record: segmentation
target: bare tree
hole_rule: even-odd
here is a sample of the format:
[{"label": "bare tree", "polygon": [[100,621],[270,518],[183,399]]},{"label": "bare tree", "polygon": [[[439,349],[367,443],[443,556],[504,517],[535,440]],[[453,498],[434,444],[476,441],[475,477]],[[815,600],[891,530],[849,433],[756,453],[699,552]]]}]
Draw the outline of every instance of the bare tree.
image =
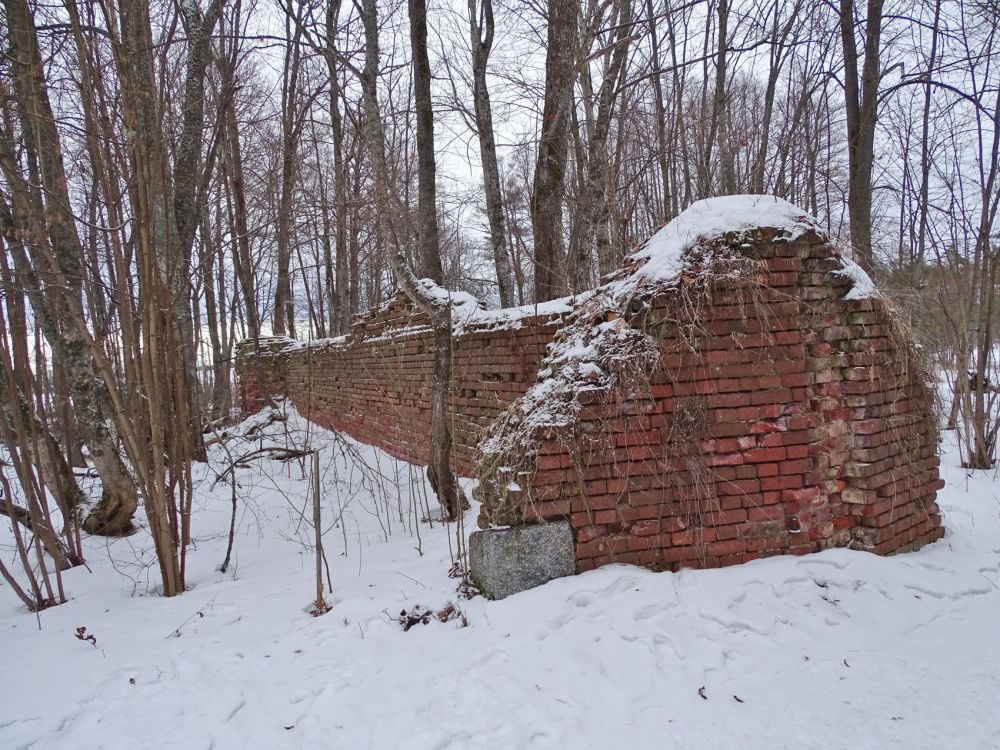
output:
[{"label": "bare tree", "polygon": [[476,0],[468,0],[468,6],[471,44],[472,50],[473,95],[476,125],[482,164],[487,216],[489,224],[490,243],[498,287],[501,307],[512,307],[515,303],[514,282],[506,235],[505,221],[491,103],[487,81],[487,66],[494,39],[495,24],[492,0],[482,0],[477,4]]},{"label": "bare tree", "polygon": [[428,476],[441,505],[450,519],[457,519],[463,510],[464,498],[450,465],[451,435],[448,419],[448,394],[450,387],[452,354],[451,305],[449,298],[436,295],[425,285],[419,283],[408,264],[393,219],[400,214],[390,197],[388,189],[388,175],[383,127],[378,102],[377,86],[379,65],[378,18],[375,0],[362,0],[362,17],[365,34],[365,65],[360,73],[365,107],[365,135],[372,163],[376,207],[379,218],[378,224],[382,240],[387,244],[389,259],[399,286],[415,304],[430,317],[435,339],[435,358],[431,408],[431,440]]},{"label": "bare tree", "polygon": [[782,21],[782,9],[788,5],[780,0],[775,0],[767,11],[770,17],[768,73],[763,105],[763,114],[760,130],[758,150],[753,164],[752,189],[755,193],[761,194],[765,192],[765,176],[769,147],[771,143],[771,134],[777,88],[782,69],[790,54],[796,33],[799,12],[802,4],[802,0],[795,0],[787,12],[786,18]]},{"label": "bare tree", "polygon": [[[619,0],[606,18],[596,16],[589,20],[595,37],[597,27],[606,22],[615,30],[607,45],[583,61],[581,75],[584,90],[588,148],[585,173],[582,177],[581,193],[576,204],[581,224],[580,245],[569,265],[570,288],[574,292],[581,292],[591,284],[590,274],[586,273],[592,257],[597,257],[599,274],[603,275],[612,271],[616,259],[612,250],[609,197],[611,176],[608,152],[608,139],[612,121],[612,112],[623,81],[632,33],[632,8],[630,0]],[[603,61],[601,84],[595,96],[590,74],[591,60],[595,55]]]},{"label": "bare tree", "polygon": [[[0,82],[0,101],[7,123],[0,134],[0,167],[9,190],[12,211],[0,213],[0,217],[20,282],[24,284],[33,310],[53,350],[58,352],[73,392],[74,404],[92,459],[102,481],[102,498],[85,521],[85,528],[93,533],[117,534],[129,529],[137,506],[136,487],[117,450],[114,433],[108,427],[113,408],[107,387],[96,377],[91,348],[86,339],[86,319],[82,305],[83,251],[78,235],[63,162],[61,142],[50,103],[34,20],[25,0],[3,0],[8,22],[13,91]],[[18,119],[26,164],[20,164],[10,123]]]},{"label": "bare tree", "polygon": [[173,275],[171,295],[180,327],[188,387],[191,438],[197,457],[203,460],[205,456],[202,435],[203,422],[198,388],[196,338],[190,292],[192,269],[191,255],[196,231],[205,210],[206,176],[211,170],[202,164],[205,124],[205,77],[210,61],[210,47],[212,34],[219,19],[225,0],[213,0],[204,13],[197,2],[180,3],[179,7],[187,35],[187,48],[181,118],[182,123],[175,160],[172,202],[176,241],[177,267]]},{"label": "bare tree", "polygon": [[840,19],[844,72],[844,86],[850,169],[848,183],[847,200],[850,219],[851,242],[859,263],[870,272],[874,267],[874,256],[872,244],[872,180],[875,138],[878,114],[880,71],[880,50],[884,0],[867,0],[862,50],[859,57],[856,27],[854,0],[840,0]]},{"label": "bare tree", "polygon": [[[277,219],[276,251],[277,255],[277,271],[272,328],[274,333],[295,336],[295,307],[290,273],[291,253],[291,230],[293,207],[293,193],[296,170],[298,137],[303,126],[302,110],[299,104],[302,26],[299,19],[292,19],[286,15],[286,44],[282,74],[281,161],[280,194]],[[298,13],[305,7],[298,5]]]},{"label": "bare tree", "polygon": [[[223,94],[221,98],[223,129],[221,137],[221,150],[226,192],[231,196],[232,210],[233,250],[230,257],[243,299],[248,337],[256,342],[260,335],[260,314],[257,302],[257,292],[250,246],[250,233],[248,218],[247,192],[236,109],[236,68],[239,52],[236,34],[231,32],[232,41],[226,43],[224,34],[217,57]],[[237,0],[233,14],[232,32],[236,31],[239,26],[241,3]]]},{"label": "bare tree", "polygon": [[579,12],[578,3],[565,0],[549,0],[546,57],[545,95],[531,204],[531,211],[534,243],[534,295],[536,303],[559,297],[565,290],[564,280],[566,255],[563,227],[564,193],[570,130],[570,110],[573,100],[572,95],[576,77],[577,25]]},{"label": "bare tree", "polygon": [[413,86],[416,114],[416,138],[418,165],[418,190],[417,231],[420,250],[419,259],[421,273],[439,284],[443,282],[437,210],[436,185],[436,167],[434,149],[434,118],[430,91],[431,77],[427,43],[427,21],[426,0],[408,0],[413,78]]}]

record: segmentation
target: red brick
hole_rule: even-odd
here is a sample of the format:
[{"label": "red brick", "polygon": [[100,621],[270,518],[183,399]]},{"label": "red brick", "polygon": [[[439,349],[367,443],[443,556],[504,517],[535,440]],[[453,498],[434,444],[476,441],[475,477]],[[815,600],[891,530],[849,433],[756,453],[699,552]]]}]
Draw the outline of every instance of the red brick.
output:
[{"label": "red brick", "polygon": [[776,462],[784,460],[786,456],[786,450],[782,447],[774,447],[770,448],[761,448],[746,451],[743,455],[746,462],[751,463],[759,463]]}]

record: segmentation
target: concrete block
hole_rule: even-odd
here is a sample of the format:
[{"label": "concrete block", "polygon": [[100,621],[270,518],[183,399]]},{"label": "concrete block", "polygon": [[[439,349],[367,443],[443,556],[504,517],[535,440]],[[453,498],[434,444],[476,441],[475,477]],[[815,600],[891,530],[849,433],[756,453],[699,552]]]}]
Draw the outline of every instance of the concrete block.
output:
[{"label": "concrete block", "polygon": [[474,532],[469,539],[470,570],[473,582],[483,595],[491,599],[500,599],[537,586],[556,578],[575,574],[575,556],[573,535],[568,521],[557,521],[541,524],[498,529],[488,529]]}]

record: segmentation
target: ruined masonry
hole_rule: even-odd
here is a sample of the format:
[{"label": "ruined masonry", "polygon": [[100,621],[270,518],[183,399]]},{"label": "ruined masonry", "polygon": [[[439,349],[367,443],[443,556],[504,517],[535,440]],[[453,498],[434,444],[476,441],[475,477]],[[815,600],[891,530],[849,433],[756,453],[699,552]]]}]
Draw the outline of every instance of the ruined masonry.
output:
[{"label": "ruined masonry", "polygon": [[[920,353],[862,270],[841,255],[815,220],[785,201],[769,196],[736,196],[699,201],[647,241],[603,286],[586,294],[534,307],[487,312],[469,295],[452,295],[455,328],[452,397],[455,471],[479,479],[480,526],[507,535],[528,524],[559,523],[571,532],[550,537],[564,540],[578,573],[611,563],[632,563],[658,570],[729,565],[776,554],[800,554],[839,546],[885,554],[915,549],[944,535],[935,499],[939,481],[936,419]],[[427,463],[433,339],[427,320],[399,295],[385,306],[357,319],[349,336],[306,344],[279,337],[242,345],[237,363],[242,409],[254,412],[270,394],[284,394],[309,419],[380,447],[405,461]],[[525,547],[479,536],[470,547],[474,576],[482,588],[504,595],[565,572],[567,550],[554,550],[558,573],[543,575],[544,555],[523,553],[503,566],[494,562],[499,550]],[[511,580],[524,557],[524,586]]]}]

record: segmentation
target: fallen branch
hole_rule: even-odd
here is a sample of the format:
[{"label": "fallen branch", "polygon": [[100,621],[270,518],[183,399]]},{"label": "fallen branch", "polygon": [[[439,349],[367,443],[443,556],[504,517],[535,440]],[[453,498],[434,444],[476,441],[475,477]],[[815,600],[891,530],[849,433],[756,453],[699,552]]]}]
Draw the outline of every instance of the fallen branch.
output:
[{"label": "fallen branch", "polygon": [[245,465],[247,461],[254,460],[264,457],[268,457],[280,461],[287,461],[304,457],[310,455],[312,451],[294,448],[266,447],[255,450],[236,459],[231,461],[227,468],[217,475],[210,488],[214,489],[216,485],[237,468]]}]

